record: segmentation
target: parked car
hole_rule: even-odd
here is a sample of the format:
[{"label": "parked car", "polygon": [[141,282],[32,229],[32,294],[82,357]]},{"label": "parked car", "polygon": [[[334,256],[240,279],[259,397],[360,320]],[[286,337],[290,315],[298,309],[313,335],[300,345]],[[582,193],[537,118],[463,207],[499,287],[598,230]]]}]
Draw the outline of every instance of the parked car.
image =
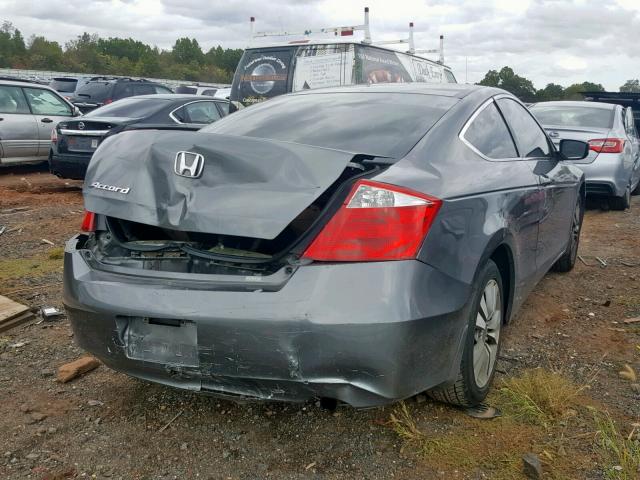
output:
[{"label": "parked car", "polygon": [[49,86],[55,90],[62,95],[65,99],[69,100],[74,95],[75,91],[91,80],[91,77],[55,77],[49,82]]},{"label": "parked car", "polygon": [[150,126],[181,127],[185,129],[196,130],[228,114],[228,101],[205,98],[201,96],[172,94],[168,95],[151,95],[132,97],[104,106],[92,111],[80,118],[59,123],[52,133],[51,150],[49,157],[50,172],[62,178],[83,179],[91,157],[105,137],[113,135],[127,129],[134,129]]},{"label": "parked car", "polygon": [[552,140],[557,144],[563,139],[574,139],[588,142],[590,147],[589,155],[584,159],[575,162],[585,173],[588,194],[608,197],[610,207],[621,211],[630,207],[630,195],[640,193],[640,140],[635,124],[632,109],[613,104],[578,101],[558,101],[556,102],[543,102],[533,105],[530,109],[544,127]]},{"label": "parked car", "polygon": [[172,94],[171,89],[159,84],[143,79],[136,79],[117,77],[95,77],[77,90],[71,98],[70,101],[80,109],[83,113],[87,113],[99,107],[127,97],[152,94]]},{"label": "parked car", "polygon": [[0,80],[0,164],[9,164],[39,161],[46,161],[49,155],[51,131],[58,122],[79,115],[79,111],[59,94],[49,87],[25,81],[15,80]]},{"label": "parked car", "polygon": [[564,139],[557,151],[537,121],[517,99],[503,90],[469,85],[431,85],[415,83],[344,87],[285,95],[235,113],[196,132],[132,131],[110,137],[96,152],[85,179],[83,232],[66,243],[63,299],[79,345],[116,370],[154,382],[235,399],[304,400],[319,398],[339,400],[358,407],[379,405],[429,390],[432,397],[461,406],[481,403],[490,388],[504,327],[548,269],[571,270],[576,258],[584,206],[584,174],[568,160],[587,156],[587,143]]}]

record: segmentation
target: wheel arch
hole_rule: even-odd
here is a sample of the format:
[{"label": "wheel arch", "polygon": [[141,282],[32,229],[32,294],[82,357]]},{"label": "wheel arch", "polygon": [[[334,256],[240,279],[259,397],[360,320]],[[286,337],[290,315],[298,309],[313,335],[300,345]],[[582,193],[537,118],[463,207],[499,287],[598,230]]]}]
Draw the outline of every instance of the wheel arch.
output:
[{"label": "wheel arch", "polygon": [[497,266],[501,276],[504,292],[503,306],[504,310],[504,323],[508,323],[511,319],[514,304],[516,280],[516,266],[514,253],[508,232],[504,230],[496,233],[488,243],[479,265],[482,265],[489,260],[493,261]]}]

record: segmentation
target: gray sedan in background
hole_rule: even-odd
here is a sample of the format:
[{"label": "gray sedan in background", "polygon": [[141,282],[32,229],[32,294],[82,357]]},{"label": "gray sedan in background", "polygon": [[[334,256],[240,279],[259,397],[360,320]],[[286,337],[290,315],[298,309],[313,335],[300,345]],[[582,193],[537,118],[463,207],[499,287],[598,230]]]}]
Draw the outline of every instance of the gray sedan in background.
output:
[{"label": "gray sedan in background", "polygon": [[563,139],[574,139],[589,142],[590,152],[586,159],[574,162],[585,172],[587,184],[587,193],[608,197],[610,206],[620,211],[629,208],[631,194],[640,194],[640,141],[634,121],[632,109],[613,104],[576,101],[541,102],[530,107],[531,112],[536,116],[556,145]]},{"label": "gray sedan in background", "polygon": [[584,209],[584,174],[567,159],[579,160],[587,155],[588,144],[571,140],[560,141],[559,152],[525,106],[506,91],[486,87],[411,83],[310,90],[281,96],[240,111],[196,132],[130,131],[108,138],[97,148],[85,178],[83,232],[67,242],[64,265],[64,302],[78,343],[112,368],[146,380],[227,398],[302,401],[317,398],[363,407],[383,404],[428,390],[433,397],[457,405],[474,405],[485,399],[494,375],[504,327],[549,268],[567,272],[575,263]]},{"label": "gray sedan in background", "polygon": [[51,133],[59,121],[69,119],[80,114],[74,106],[51,88],[45,86],[24,81],[12,80],[0,80],[0,165],[39,161],[47,161],[51,145]]}]

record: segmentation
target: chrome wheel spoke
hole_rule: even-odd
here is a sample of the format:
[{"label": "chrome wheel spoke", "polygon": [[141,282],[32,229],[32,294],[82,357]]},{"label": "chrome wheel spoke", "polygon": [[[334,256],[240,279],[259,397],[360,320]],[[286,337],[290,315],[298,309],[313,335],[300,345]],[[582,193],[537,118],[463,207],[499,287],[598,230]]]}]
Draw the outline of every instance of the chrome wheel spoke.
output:
[{"label": "chrome wheel spoke", "polygon": [[481,388],[485,386],[490,380],[495,364],[497,356],[500,331],[502,323],[502,304],[500,288],[496,280],[492,279],[485,285],[476,316],[474,337],[473,358],[474,373],[477,385]]}]

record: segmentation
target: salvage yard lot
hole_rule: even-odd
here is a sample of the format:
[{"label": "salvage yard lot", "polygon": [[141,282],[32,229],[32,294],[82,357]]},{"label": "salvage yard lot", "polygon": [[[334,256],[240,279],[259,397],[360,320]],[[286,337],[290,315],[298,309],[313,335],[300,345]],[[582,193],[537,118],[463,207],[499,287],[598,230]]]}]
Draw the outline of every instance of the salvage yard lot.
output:
[{"label": "salvage yard lot", "polygon": [[[385,478],[510,479],[524,478],[522,456],[531,452],[540,459],[545,478],[637,478],[640,450],[637,441],[640,424],[640,379],[633,379],[634,371],[640,373],[640,322],[627,321],[640,315],[640,200],[637,196],[630,212],[587,210],[579,253],[583,259],[570,274],[549,274],[537,287],[506,332],[494,390],[487,402],[503,411],[501,419],[479,420],[420,396],[400,404],[364,411],[342,406],[332,412],[313,405],[247,403],[240,405],[137,381],[101,367],[70,383],[60,384],[54,378],[58,367],[81,356],[66,318],[23,325],[0,335],[0,478],[62,479],[79,477],[137,479],[208,478]],[[56,179],[40,167],[22,167],[0,171],[0,229],[6,227],[0,238],[0,294],[35,308],[61,305],[62,245],[78,230],[82,215],[81,184]]]}]

